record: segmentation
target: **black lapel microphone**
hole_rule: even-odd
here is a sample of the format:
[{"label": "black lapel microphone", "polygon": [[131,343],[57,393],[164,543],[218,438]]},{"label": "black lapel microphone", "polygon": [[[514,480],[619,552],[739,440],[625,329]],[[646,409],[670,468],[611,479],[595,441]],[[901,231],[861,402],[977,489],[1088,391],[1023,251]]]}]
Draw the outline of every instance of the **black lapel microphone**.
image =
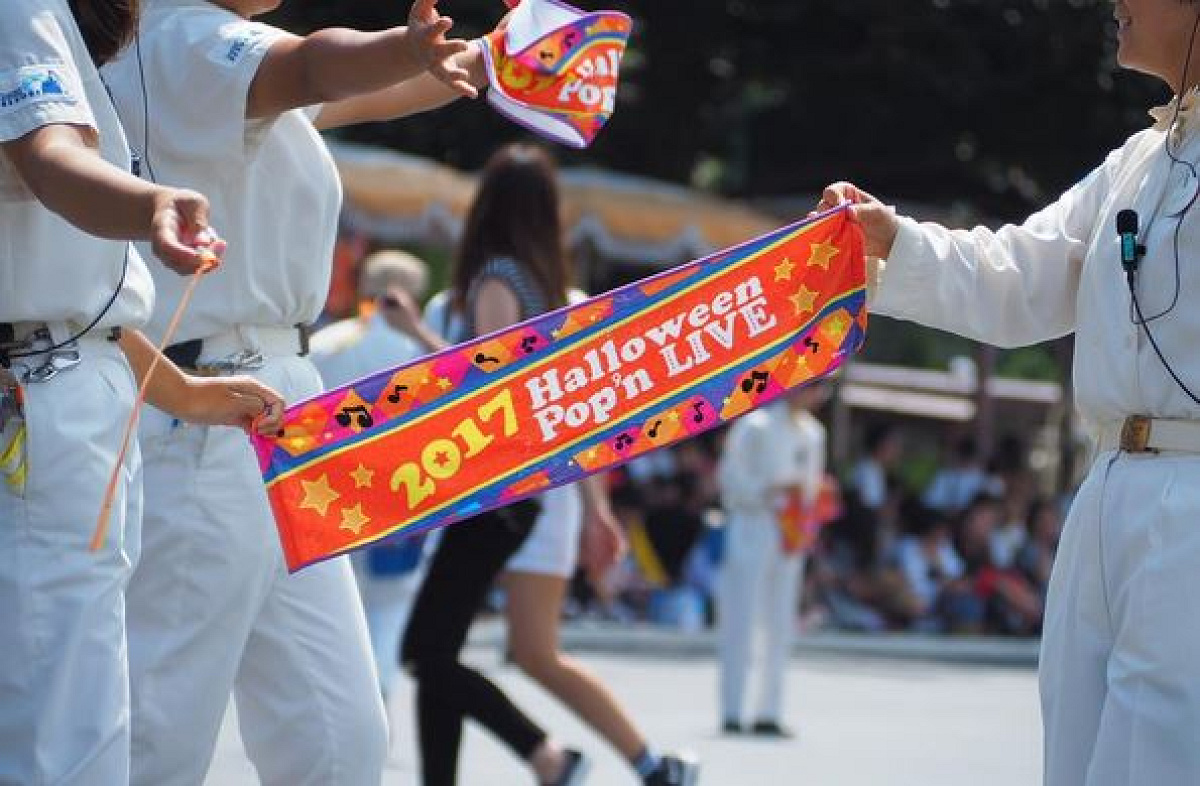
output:
[{"label": "black lapel microphone", "polygon": [[1126,275],[1131,281],[1137,270],[1141,257],[1145,252],[1145,247],[1138,242],[1139,220],[1137,212],[1131,209],[1125,209],[1118,212],[1116,219],[1116,229],[1120,239],[1120,245],[1121,263]]}]

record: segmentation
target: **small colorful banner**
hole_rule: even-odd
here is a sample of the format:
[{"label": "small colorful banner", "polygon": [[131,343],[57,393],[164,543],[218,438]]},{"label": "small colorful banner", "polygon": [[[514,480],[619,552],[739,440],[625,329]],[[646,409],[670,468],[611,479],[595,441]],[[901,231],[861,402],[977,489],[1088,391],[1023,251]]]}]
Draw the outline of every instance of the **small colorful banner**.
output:
[{"label": "small colorful banner", "polygon": [[290,407],[278,438],[256,437],[256,447],[290,571],[353,550],[395,533],[417,534],[612,468],[645,453],[706,431],[837,368],[862,345],[866,330],[865,269],[861,231],[841,207],[714,255],[359,381]]},{"label": "small colorful banner", "polygon": [[805,504],[800,488],[793,488],[785,492],[782,508],[778,513],[778,522],[781,532],[781,547],[783,552],[788,555],[810,552],[816,543],[821,528],[842,514],[841,493],[836,479],[831,475],[825,475],[822,480],[816,499],[810,504]]},{"label": "small colorful banner", "polygon": [[485,38],[483,50],[490,87],[487,99],[497,110],[519,124],[555,142],[579,148],[589,145],[614,111],[620,64],[633,23],[627,15],[613,11],[585,12],[557,0],[522,0],[511,14],[506,30],[494,32]]}]

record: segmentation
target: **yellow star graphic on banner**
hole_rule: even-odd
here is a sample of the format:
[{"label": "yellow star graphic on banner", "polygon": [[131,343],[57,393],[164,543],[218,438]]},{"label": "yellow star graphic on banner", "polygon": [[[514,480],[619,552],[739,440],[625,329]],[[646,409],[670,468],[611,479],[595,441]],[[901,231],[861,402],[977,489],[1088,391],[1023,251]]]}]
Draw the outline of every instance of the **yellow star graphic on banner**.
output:
[{"label": "yellow star graphic on banner", "polygon": [[368,469],[361,462],[354,471],[349,473],[350,477],[355,481],[355,488],[372,488],[374,470]]},{"label": "yellow star graphic on banner", "polygon": [[801,285],[800,289],[793,295],[789,297],[795,309],[795,315],[799,316],[805,313],[814,311],[814,305],[819,293],[809,290],[806,286]]},{"label": "yellow star graphic on banner", "polygon": [[790,258],[784,258],[780,264],[775,267],[775,281],[790,281],[792,272],[795,268],[795,264],[791,262]]},{"label": "yellow star graphic on banner", "polygon": [[345,508],[341,511],[342,521],[340,529],[349,531],[356,535],[360,535],[365,526],[370,522],[370,518],[364,514],[361,507],[361,502],[350,508]]},{"label": "yellow star graphic on banner", "polygon": [[301,485],[304,492],[304,498],[299,504],[300,509],[310,509],[316,511],[323,517],[327,515],[329,505],[342,496],[331,487],[327,474],[323,474],[317,481],[313,482],[301,480]]},{"label": "yellow star graphic on banner", "polygon": [[825,331],[828,335],[840,341],[848,331],[848,318],[843,314],[840,313],[830,318],[826,326]]},{"label": "yellow star graphic on banner", "polygon": [[822,242],[812,244],[811,249],[810,257],[807,264],[810,267],[816,266],[820,267],[824,270],[828,270],[831,260],[838,255],[840,251],[836,245],[829,243]]},{"label": "yellow star graphic on banner", "polygon": [[443,391],[449,389],[454,384],[448,378],[444,377],[439,377],[437,381],[437,386],[443,390]]}]

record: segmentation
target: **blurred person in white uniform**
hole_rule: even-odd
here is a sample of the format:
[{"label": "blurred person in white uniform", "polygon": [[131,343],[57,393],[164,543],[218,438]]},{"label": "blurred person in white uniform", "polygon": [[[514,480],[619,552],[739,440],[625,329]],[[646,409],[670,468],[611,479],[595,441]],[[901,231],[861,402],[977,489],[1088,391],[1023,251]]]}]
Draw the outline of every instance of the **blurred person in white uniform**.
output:
[{"label": "blurred person in white uniform", "polygon": [[[128,239],[152,240],[154,252],[180,273],[191,273],[208,263],[200,253],[207,231],[207,201],[195,192],[157,187],[134,176],[126,140],[95,68],[128,41],[136,23],[136,9],[124,2],[94,2],[79,14],[68,0],[9,0],[0,6],[0,303],[0,645],[0,784],[124,784],[129,770],[128,678],[124,594],[132,563],[137,560],[141,499],[140,457],[134,441],[117,478],[107,539],[96,553],[88,548],[141,378],[156,351],[136,330],[149,316],[154,293],[147,267]],[[146,392],[149,399],[182,418],[244,426],[271,406],[277,415],[263,425],[277,429],[283,401],[262,386],[239,379],[213,384],[183,377],[170,363],[163,364]]]},{"label": "blurred person in white uniform", "polygon": [[1200,78],[1200,3],[1195,0],[1120,0],[1115,3],[1118,63],[1163,80],[1176,98],[1070,190],[1019,225],[956,231],[903,217],[858,187],[842,182],[826,188],[819,210],[847,200],[865,233],[867,254],[882,261],[870,277],[874,310],[1003,346],[1018,346],[1075,333],[1074,384],[1076,404],[1098,438],[1098,454],[1071,507],[1050,579],[1040,661],[1046,786],[1200,783],[1200,628],[1193,615],[1200,588],[1200,436],[1200,356],[1196,352],[1200,315],[1189,296],[1200,293],[1200,212],[1196,207],[1200,130],[1196,88]]},{"label": "blurred person in white uniform", "polygon": [[[318,130],[356,122],[394,118],[446,103],[485,81],[479,48],[444,36],[451,21],[438,15],[431,0],[416,1],[406,26],[369,33],[331,28],[300,38],[250,19],[279,5],[278,0],[150,0],[133,47],[104,70],[116,104],[150,178],[200,189],[211,197],[214,222],[229,240],[229,259],[199,290],[168,353],[182,365],[218,376],[242,369],[279,387],[291,401],[311,397],[323,389],[318,372],[305,356],[305,328],[318,317],[327,295],[341,196],[337,172]],[[363,614],[347,559],[334,559],[288,576],[255,454],[246,441],[214,430],[181,427],[168,416],[148,412],[141,426],[147,469],[144,549],[128,593],[132,695],[132,782],[141,786],[202,783],[232,688],[246,750],[263,784],[379,784],[389,738]],[[160,302],[148,327],[158,337],[181,294],[178,283],[158,275]],[[345,501],[327,508],[337,517]]]},{"label": "blurred person in white uniform", "polygon": [[[388,324],[389,305],[397,290],[420,302],[428,287],[428,268],[422,259],[401,250],[382,250],[369,255],[362,262],[358,283],[361,315],[326,326],[311,337],[311,357],[328,389],[344,385],[389,367],[400,365],[423,355],[422,348],[414,339]],[[427,538],[420,536],[385,540],[352,553],[351,560],[363,605],[385,706],[398,672],[397,659],[400,637],[421,578],[421,560]]]},{"label": "blurred person in white uniform", "polygon": [[756,639],[761,640],[761,689],[754,720],[747,729],[756,734],[774,737],[792,737],[782,718],[787,661],[797,626],[804,562],[799,532],[788,529],[814,516],[826,465],[826,429],[811,412],[828,398],[828,382],[820,380],[787,393],[785,398],[741,417],[731,426],[718,464],[717,479],[725,514],[725,542],[717,595],[720,671],[720,714],[723,733],[735,734],[743,731],[744,694]]}]

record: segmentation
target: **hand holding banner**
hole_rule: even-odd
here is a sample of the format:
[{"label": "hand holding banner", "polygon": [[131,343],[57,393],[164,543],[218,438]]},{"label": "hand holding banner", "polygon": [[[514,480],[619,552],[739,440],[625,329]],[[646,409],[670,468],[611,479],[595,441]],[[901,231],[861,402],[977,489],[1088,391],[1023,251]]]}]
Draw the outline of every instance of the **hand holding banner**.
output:
[{"label": "hand holding banner", "polygon": [[632,25],[627,15],[611,11],[588,13],[556,0],[523,0],[511,14],[506,29],[494,32],[484,39],[483,52],[490,85],[488,100],[498,111],[533,131],[556,142],[579,148],[589,145],[614,111],[620,63]]},{"label": "hand holding banner", "polygon": [[289,408],[279,437],[255,440],[289,568],[293,570],[400,532],[416,533],[459,520],[615,466],[719,425],[837,368],[860,347],[865,336],[865,268],[861,231],[843,207],[614,291],[364,379]]}]

